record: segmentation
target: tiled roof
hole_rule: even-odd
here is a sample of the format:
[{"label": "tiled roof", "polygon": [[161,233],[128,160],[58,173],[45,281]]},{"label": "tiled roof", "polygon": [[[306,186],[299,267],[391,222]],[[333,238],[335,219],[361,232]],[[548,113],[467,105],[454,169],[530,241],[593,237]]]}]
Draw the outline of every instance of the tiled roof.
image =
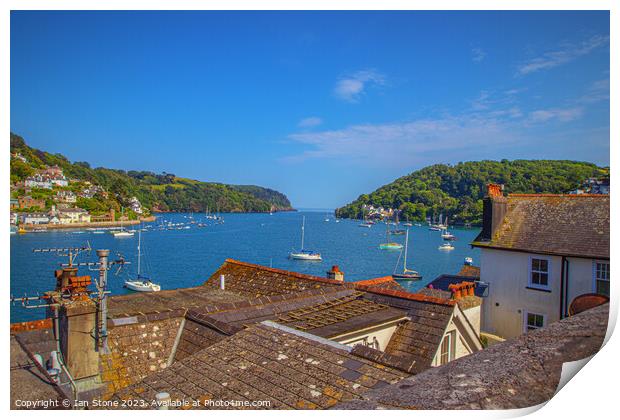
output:
[{"label": "tiled roof", "polygon": [[610,199],[608,195],[587,195],[514,194],[508,196],[507,209],[503,222],[494,233],[491,240],[483,242],[480,235],[472,244],[473,246],[506,249],[534,253],[596,258],[609,258],[610,228]]},{"label": "tiled roof", "polygon": [[462,282],[471,282],[473,279],[475,284],[474,292],[477,297],[484,297],[486,291],[486,287],[475,281],[475,277],[464,276],[459,274],[455,275],[446,274],[442,274],[428,284],[425,288],[422,288],[417,292],[425,295],[438,297],[446,299],[451,299],[452,293],[448,287],[452,284],[458,284]]},{"label": "tiled roof", "polygon": [[270,408],[308,409],[328,408],[340,402],[361,398],[365,392],[391,384],[405,377],[406,373],[352,354],[351,350],[341,345],[280,326],[257,324],[177,362],[164,371],[154,374],[114,395],[113,400],[143,399],[150,402],[158,392],[168,392],[173,402],[185,399],[188,403],[199,402],[204,409],[206,400],[270,401]]},{"label": "tiled roof", "polygon": [[400,382],[365,394],[363,400],[354,400],[338,405],[334,409],[365,410],[382,408],[393,409],[443,410],[479,410],[524,408],[537,406],[550,400],[557,391],[565,363],[577,360],[584,360],[597,352],[602,346],[607,330],[610,306],[606,304],[513,339],[489,347],[467,357],[459,358],[447,364],[407,378]]},{"label": "tiled roof", "polygon": [[405,289],[391,276],[386,276],[384,277],[376,278],[372,279],[364,280],[353,282],[354,285],[359,286],[372,286],[384,288],[388,289],[404,291]]},{"label": "tiled roof", "polygon": [[461,269],[457,274],[458,276],[480,278],[480,267],[464,264],[461,268]]},{"label": "tiled roof", "polygon": [[322,337],[331,338],[406,317],[405,311],[389,307],[361,297],[364,293],[349,289],[331,291],[331,293],[315,293],[296,297],[297,294],[287,295],[285,300],[266,304],[213,313],[206,313],[198,309],[190,310],[187,315],[198,322],[214,330],[230,335],[236,332],[243,327],[267,320],[271,320],[284,325]]},{"label": "tiled roof", "polygon": [[216,288],[201,286],[169,290],[164,290],[154,293],[134,293],[126,295],[111,296],[108,300],[108,316],[112,318],[145,313],[150,313],[180,309],[186,309],[203,306],[209,304],[218,305],[235,302],[246,301],[246,297],[241,296],[229,291],[224,291]]},{"label": "tiled roof", "polygon": [[219,288],[220,276],[225,274],[225,289],[247,297],[273,296],[313,289],[335,287],[342,287],[343,282],[336,280],[287,271],[229,259],[227,259],[221,267],[205,282],[205,286]]}]

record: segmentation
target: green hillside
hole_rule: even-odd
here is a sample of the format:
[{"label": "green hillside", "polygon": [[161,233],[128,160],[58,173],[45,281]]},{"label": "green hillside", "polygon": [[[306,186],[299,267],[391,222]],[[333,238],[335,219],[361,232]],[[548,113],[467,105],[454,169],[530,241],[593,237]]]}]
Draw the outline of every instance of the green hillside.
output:
[{"label": "green hillside", "polygon": [[[21,136],[11,133],[10,137],[11,153],[18,153],[25,158],[27,162],[15,158],[11,158],[11,184],[21,181],[34,174],[36,170],[49,166],[57,165],[62,168],[65,176],[70,179],[79,181],[73,182],[66,189],[78,191],[84,181],[103,187],[109,193],[107,198],[97,195],[91,199],[79,198],[77,205],[96,214],[110,209],[128,205],[128,200],[133,196],[137,197],[145,208],[154,211],[187,211],[202,212],[208,209],[213,212],[267,212],[271,210],[291,210],[291,204],[285,195],[277,191],[257,186],[242,186],[203,182],[180,177],[167,173],[157,174],[146,171],[129,171],[100,168],[91,168],[87,162],[71,162],[61,154],[53,154],[29,147]],[[31,193],[34,198],[50,199],[51,191],[38,190]],[[17,195],[20,191],[14,191],[13,195]]]},{"label": "green hillside", "polygon": [[486,160],[460,163],[456,165],[435,164],[416,171],[380,188],[369,194],[363,194],[351,203],[336,210],[337,216],[347,218],[362,218],[362,205],[370,205],[401,210],[401,220],[423,221],[428,217],[433,217],[441,213],[449,217],[450,223],[461,224],[481,224],[482,200],[488,183],[504,184],[506,193],[565,193],[578,187],[589,177],[605,177],[609,175],[609,170],[590,163],[559,160],[540,160],[490,161]]}]

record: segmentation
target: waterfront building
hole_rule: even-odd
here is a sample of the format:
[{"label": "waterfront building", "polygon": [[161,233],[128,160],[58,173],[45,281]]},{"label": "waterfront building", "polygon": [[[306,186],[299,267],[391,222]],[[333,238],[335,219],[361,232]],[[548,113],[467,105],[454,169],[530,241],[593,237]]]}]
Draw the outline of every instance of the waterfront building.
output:
[{"label": "waterfront building", "polygon": [[68,208],[64,209],[59,209],[55,211],[59,220],[60,224],[87,223],[90,223],[91,219],[90,214],[86,210],[79,208]]},{"label": "waterfront building", "polygon": [[25,224],[35,225],[42,224],[47,224],[49,221],[49,216],[45,213],[25,213],[20,215],[20,223]]},{"label": "waterfront building", "polygon": [[482,330],[505,338],[514,337],[532,330],[540,328],[568,316],[569,305],[575,297],[589,292],[609,296],[610,274],[610,200],[608,195],[595,194],[563,195],[539,194],[512,194],[505,197],[500,186],[491,184],[484,200],[482,233],[471,244],[481,250],[480,262],[480,281],[488,286],[488,295],[484,300],[482,310]]},{"label": "waterfront building", "polygon": [[18,199],[12,198],[10,200],[10,210],[12,210],[18,208],[19,208],[19,203]]}]

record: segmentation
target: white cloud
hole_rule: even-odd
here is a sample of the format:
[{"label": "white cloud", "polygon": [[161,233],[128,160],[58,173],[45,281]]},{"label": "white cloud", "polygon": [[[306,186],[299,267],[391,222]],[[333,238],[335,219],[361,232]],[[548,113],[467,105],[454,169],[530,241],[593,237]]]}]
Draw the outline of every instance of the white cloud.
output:
[{"label": "white cloud", "polygon": [[471,50],[472,56],[472,60],[475,62],[479,62],[483,61],[486,57],[487,53],[483,50],[480,48],[474,48]]},{"label": "white cloud", "polygon": [[560,49],[548,52],[539,57],[531,59],[521,64],[518,68],[518,75],[525,75],[542,70],[547,70],[565,64],[589,53],[595,49],[609,43],[609,36],[603,36],[597,35],[577,44],[566,44]]},{"label": "white cloud", "polygon": [[445,157],[444,153],[453,157],[462,151],[470,157],[477,154],[480,150],[516,142],[518,137],[508,118],[497,118],[489,116],[473,114],[450,116],[433,119],[423,119],[407,122],[374,125],[370,124],[353,125],[342,129],[308,133],[296,133],[289,136],[291,140],[309,147],[302,155],[290,156],[284,161],[295,162],[316,158],[344,158],[349,161],[360,162],[377,166],[389,166],[408,165],[417,160],[424,159],[431,155],[437,155],[441,162]]},{"label": "white cloud", "polygon": [[567,122],[572,121],[581,117],[583,113],[583,109],[579,107],[573,108],[556,108],[544,109],[533,111],[529,113],[529,120],[536,123],[545,122],[552,120],[556,120],[562,122]]},{"label": "white cloud", "polygon": [[385,77],[381,74],[373,70],[361,70],[349,76],[340,79],[337,83],[334,89],[334,93],[338,98],[348,102],[354,103],[359,101],[360,97],[364,94],[365,89],[370,85],[383,85],[385,82]]},{"label": "white cloud", "polygon": [[580,102],[588,104],[594,103],[602,101],[609,101],[610,97],[610,82],[609,78],[595,81],[589,88],[586,93],[580,98]]},{"label": "white cloud", "polygon": [[318,126],[322,124],[323,122],[321,118],[317,117],[309,117],[302,119],[298,124],[298,126],[302,128],[306,128]]}]

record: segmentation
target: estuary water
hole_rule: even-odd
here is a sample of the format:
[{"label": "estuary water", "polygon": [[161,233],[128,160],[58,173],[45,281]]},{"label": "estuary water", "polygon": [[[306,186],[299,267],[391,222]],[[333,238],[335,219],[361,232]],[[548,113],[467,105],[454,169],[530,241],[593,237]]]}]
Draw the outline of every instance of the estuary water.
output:
[{"label": "estuary water", "polygon": [[[228,258],[309,274],[323,276],[332,265],[338,265],[345,274],[345,281],[355,281],[393,274],[401,252],[380,250],[378,245],[386,240],[385,224],[378,224],[370,228],[359,227],[359,221],[341,219],[337,224],[332,214],[314,211],[302,211],[268,214],[223,214],[224,223],[216,224],[199,214],[170,213],[158,215],[158,221],[144,225],[151,225],[142,235],[142,272],[166,289],[196,286],[205,281]],[[112,258],[120,254],[132,263],[117,273],[111,269],[108,283],[112,295],[134,293],[123,287],[124,281],[136,273],[138,235],[127,238],[116,238],[107,232],[98,234],[84,229],[76,230],[62,230],[11,235],[11,294],[16,297],[35,295],[53,289],[56,283],[52,272],[67,259],[54,253],[33,253],[34,248],[84,246],[89,242],[93,250],[90,254],[81,254],[77,262],[96,261],[95,249],[110,249]],[[479,229],[450,228],[451,232],[457,237],[452,251],[440,251],[437,247],[443,243],[440,232],[430,231],[426,225],[409,227],[408,267],[417,270],[424,278],[419,282],[402,283],[408,290],[415,291],[441,274],[456,274],[467,257],[472,257],[475,265],[479,265],[479,251],[468,244],[478,235]],[[305,215],[305,248],[322,253],[323,262],[288,260],[289,251],[300,248],[302,219]],[[11,322],[27,321],[44,317],[44,309],[27,309],[16,303],[11,306]],[[163,222],[182,224],[170,230],[159,228]],[[391,236],[391,241],[403,243],[405,235]],[[78,274],[98,275],[83,266]],[[197,223],[206,223],[206,227],[198,227]],[[401,258],[399,268],[403,270]]]}]

